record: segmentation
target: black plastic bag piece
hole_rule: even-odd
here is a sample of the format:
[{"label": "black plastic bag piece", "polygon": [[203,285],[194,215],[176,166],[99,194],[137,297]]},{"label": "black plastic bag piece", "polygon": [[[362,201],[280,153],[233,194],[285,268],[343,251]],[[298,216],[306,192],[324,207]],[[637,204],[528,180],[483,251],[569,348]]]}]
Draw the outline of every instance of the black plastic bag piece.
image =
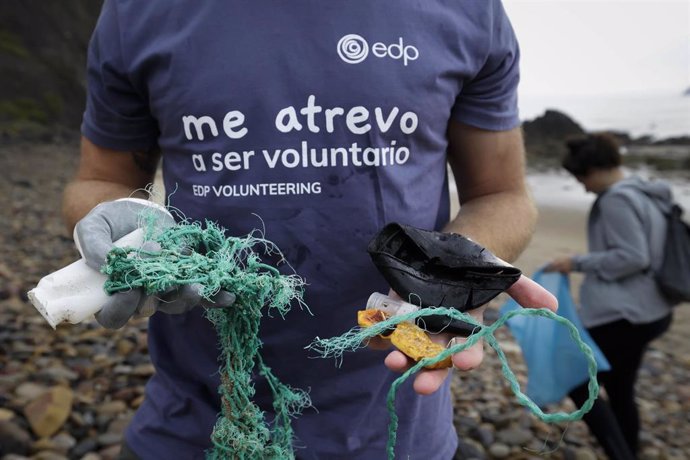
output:
[{"label": "black plastic bag piece", "polygon": [[[368,251],[375,265],[392,288],[406,301],[426,307],[437,306],[457,309],[466,312],[486,304],[517,281],[521,275],[521,270],[507,265],[485,248],[460,235],[424,230],[397,223],[389,223],[373,238],[368,247]],[[419,319],[427,330],[436,332],[443,330],[464,334],[471,333],[472,325],[457,321],[450,322],[449,318],[432,316]]]}]

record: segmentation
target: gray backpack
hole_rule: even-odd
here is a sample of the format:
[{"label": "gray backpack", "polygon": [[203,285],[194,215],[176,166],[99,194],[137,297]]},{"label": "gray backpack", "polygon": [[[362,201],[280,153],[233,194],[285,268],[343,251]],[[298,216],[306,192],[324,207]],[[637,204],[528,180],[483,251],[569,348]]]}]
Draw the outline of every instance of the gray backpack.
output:
[{"label": "gray backpack", "polygon": [[655,279],[660,290],[671,304],[677,305],[682,302],[690,302],[690,226],[682,219],[683,211],[682,207],[671,199],[663,200],[638,188],[629,187],[624,189],[619,189],[619,193],[626,195],[630,193],[642,193],[653,202],[667,219],[667,228],[663,251],[661,264],[654,272]]},{"label": "gray backpack", "polygon": [[660,289],[671,302],[677,303],[690,301],[690,226],[682,218],[683,210],[677,203],[673,203],[669,212],[665,213],[668,224],[667,232],[663,255],[662,264],[655,273],[656,280]]}]

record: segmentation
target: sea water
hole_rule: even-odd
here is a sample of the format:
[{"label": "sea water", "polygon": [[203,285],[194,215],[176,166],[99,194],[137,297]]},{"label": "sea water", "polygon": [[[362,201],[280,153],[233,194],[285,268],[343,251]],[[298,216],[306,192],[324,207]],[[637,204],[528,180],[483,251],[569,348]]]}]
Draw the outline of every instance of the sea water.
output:
[{"label": "sea water", "polygon": [[[527,174],[527,183],[538,206],[552,206],[583,210],[589,209],[596,198],[595,194],[586,192],[584,188],[574,177],[562,170],[558,171],[541,172],[534,171]],[[674,199],[686,210],[690,210],[690,183],[680,178],[666,178],[672,189]],[[625,170],[626,175],[638,175],[644,178],[651,178],[655,177],[654,171],[636,170]],[[685,215],[686,220],[690,220],[690,215]]]},{"label": "sea water", "polygon": [[690,96],[684,96],[681,91],[660,93],[577,96],[572,95],[540,96],[521,95],[519,100],[520,116],[523,121],[531,120],[544,114],[546,109],[554,109],[566,114],[588,131],[597,131],[610,130],[627,132],[634,137],[650,135],[657,139],[686,135],[690,135]]}]

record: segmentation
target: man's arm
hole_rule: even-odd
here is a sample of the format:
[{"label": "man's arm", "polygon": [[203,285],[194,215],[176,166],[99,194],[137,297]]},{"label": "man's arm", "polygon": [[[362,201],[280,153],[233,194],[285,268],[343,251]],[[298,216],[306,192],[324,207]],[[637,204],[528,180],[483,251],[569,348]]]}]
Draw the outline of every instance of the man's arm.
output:
[{"label": "man's arm", "polygon": [[93,207],[102,202],[132,196],[148,198],[148,194],[143,189],[152,182],[161,153],[157,149],[146,152],[122,152],[101,147],[94,144],[86,138],[82,136],[80,164],[76,176],[66,187],[63,199],[63,214],[65,222],[70,232],[79,220],[87,214]]},{"label": "man's arm", "polygon": [[[524,179],[525,163],[522,136],[519,128],[508,131],[487,131],[451,121],[448,131],[449,143],[448,158],[455,177],[461,206],[459,213],[446,227],[446,231],[463,234],[486,247],[500,257],[509,261],[514,260],[529,242],[537,217],[536,209],[528,193]],[[555,311],[557,307],[557,301],[550,293],[523,275],[507,292],[523,307],[545,307]],[[414,388],[420,394],[429,394],[438,390],[448,374],[447,370],[423,370],[415,377]],[[478,367],[483,359],[483,350],[481,341],[470,348],[453,356],[453,364],[457,369],[468,370]],[[411,361],[396,349],[386,357],[385,364],[391,370],[401,372],[409,368]],[[479,308],[468,312],[481,322],[484,308]],[[444,344],[450,337],[438,333],[431,338]]]},{"label": "man's arm", "polygon": [[514,261],[530,240],[537,218],[537,212],[525,184],[525,157],[522,134],[520,128],[496,132],[479,129],[452,121],[448,130],[449,143],[448,158],[456,181],[461,208],[458,214],[444,230],[469,237],[506,261]]}]

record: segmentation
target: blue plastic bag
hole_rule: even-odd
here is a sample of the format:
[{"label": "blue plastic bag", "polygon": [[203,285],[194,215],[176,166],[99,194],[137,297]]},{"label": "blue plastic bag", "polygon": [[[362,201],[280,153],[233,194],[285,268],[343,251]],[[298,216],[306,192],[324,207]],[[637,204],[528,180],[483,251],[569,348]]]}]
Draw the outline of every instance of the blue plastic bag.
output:
[{"label": "blue plastic bag", "polygon": [[[572,389],[589,380],[587,361],[583,353],[570,336],[566,328],[555,321],[543,317],[527,316],[516,316],[507,321],[509,329],[521,348],[528,371],[528,383],[525,393],[540,407],[550,404],[559,403]],[[584,328],[579,318],[570,291],[568,276],[558,273],[545,273],[539,269],[531,278],[557,297],[559,303],[558,314],[572,322],[578,330],[583,341],[592,349],[599,371],[610,370],[610,365],[601,351]],[[501,315],[520,307],[512,298],[501,307]]]}]

